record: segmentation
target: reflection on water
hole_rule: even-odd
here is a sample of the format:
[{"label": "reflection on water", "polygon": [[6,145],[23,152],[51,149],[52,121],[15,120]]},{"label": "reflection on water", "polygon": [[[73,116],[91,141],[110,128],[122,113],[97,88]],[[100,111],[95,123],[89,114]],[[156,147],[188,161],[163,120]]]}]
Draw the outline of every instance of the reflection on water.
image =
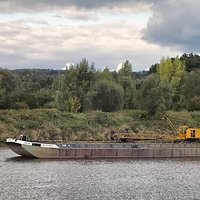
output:
[{"label": "reflection on water", "polygon": [[0,197],[1,200],[8,199],[53,199],[84,199],[100,199],[104,200],[117,199],[150,199],[154,200],[179,199],[200,199],[199,181],[200,179],[200,158],[180,159],[134,159],[102,160],[69,160],[29,159],[18,156],[10,150],[6,148],[0,148]]}]

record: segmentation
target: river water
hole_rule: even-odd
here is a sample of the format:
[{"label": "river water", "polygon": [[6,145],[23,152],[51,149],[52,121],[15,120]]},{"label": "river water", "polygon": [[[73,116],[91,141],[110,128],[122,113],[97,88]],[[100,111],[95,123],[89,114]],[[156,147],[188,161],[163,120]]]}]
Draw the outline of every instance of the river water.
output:
[{"label": "river water", "polygon": [[136,159],[102,160],[56,160],[34,159],[25,159],[19,156],[7,148],[1,146],[0,151],[0,200],[36,199],[37,200],[98,200],[130,200],[134,199],[149,200],[168,200],[172,199],[183,200],[200,200],[200,159],[196,158],[190,159]]}]

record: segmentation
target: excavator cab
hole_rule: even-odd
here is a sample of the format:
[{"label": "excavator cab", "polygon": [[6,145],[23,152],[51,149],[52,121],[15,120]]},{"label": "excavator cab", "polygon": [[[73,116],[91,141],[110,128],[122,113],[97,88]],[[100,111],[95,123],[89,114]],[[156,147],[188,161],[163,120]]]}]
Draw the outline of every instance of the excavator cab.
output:
[{"label": "excavator cab", "polygon": [[200,141],[200,128],[187,128],[186,131],[186,140],[199,141]]}]

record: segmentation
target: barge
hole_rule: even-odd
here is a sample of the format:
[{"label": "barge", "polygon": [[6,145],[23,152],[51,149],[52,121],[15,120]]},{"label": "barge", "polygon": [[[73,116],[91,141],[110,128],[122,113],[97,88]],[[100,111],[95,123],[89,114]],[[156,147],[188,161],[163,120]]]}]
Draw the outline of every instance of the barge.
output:
[{"label": "barge", "polygon": [[122,158],[169,158],[192,157],[200,157],[200,143],[138,143],[128,143],[106,142],[94,142],[96,143],[88,142],[73,142],[58,144],[60,143],[52,143],[52,144],[41,142],[37,142],[27,141],[25,136],[21,136],[20,139],[16,139],[10,138],[6,140],[6,143],[11,150],[20,155],[26,157],[39,158],[46,159],[44,158],[53,159],[82,159],[87,158],[87,159]]}]

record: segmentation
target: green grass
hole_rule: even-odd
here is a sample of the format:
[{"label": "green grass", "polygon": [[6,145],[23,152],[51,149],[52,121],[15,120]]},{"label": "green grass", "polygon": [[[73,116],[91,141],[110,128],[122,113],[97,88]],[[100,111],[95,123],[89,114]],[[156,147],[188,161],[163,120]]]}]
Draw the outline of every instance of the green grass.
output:
[{"label": "green grass", "polygon": [[[145,116],[143,111],[135,110],[127,110],[110,113],[104,113],[100,111],[94,111],[83,113],[69,113],[61,112],[55,109],[37,109],[33,110],[26,109],[22,110],[0,110],[0,141],[4,141],[8,137],[16,137],[22,134],[27,135],[28,139],[37,140],[47,140],[51,139],[58,140],[108,140],[110,135],[111,130],[116,130],[118,131],[127,128],[137,133],[157,133],[161,134],[172,133],[172,130],[165,120],[159,119],[150,119],[143,117]],[[169,117],[176,127],[183,125],[187,125],[191,127],[200,127],[200,112],[191,112],[183,111],[179,112],[169,111],[165,114]]]}]

